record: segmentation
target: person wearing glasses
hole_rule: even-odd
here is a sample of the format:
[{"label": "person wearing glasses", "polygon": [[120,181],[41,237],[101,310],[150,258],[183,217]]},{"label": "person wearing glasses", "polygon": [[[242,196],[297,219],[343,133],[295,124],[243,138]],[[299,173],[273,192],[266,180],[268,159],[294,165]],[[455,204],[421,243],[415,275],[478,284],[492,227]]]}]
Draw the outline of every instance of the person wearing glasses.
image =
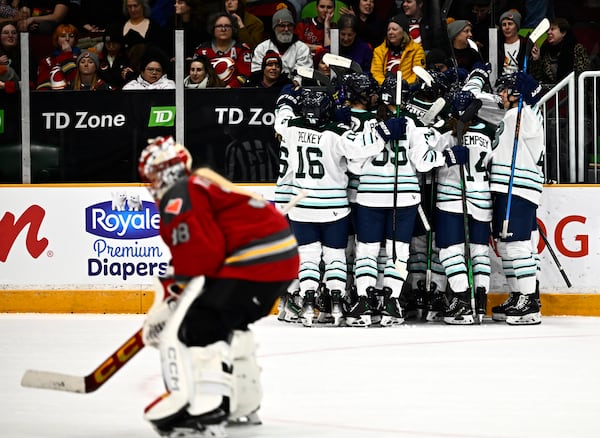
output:
[{"label": "person wearing glasses", "polygon": [[225,12],[221,12],[212,16],[209,25],[209,30],[212,30],[212,39],[201,44],[196,48],[195,56],[206,56],[211,62],[220,79],[226,84],[226,87],[237,88],[243,86],[250,75],[250,68],[252,53],[251,48],[246,44],[238,41],[238,34],[239,30],[237,22],[231,15]]},{"label": "person wearing glasses", "polygon": [[71,24],[60,24],[56,28],[52,36],[52,41],[54,49],[50,55],[41,59],[38,64],[37,75],[37,90],[58,90],[66,88],[71,81],[75,78],[77,72],[76,61],[81,52],[80,48],[77,45],[79,34],[78,28]]},{"label": "person wearing glasses", "polygon": [[293,15],[288,8],[281,8],[273,15],[272,22],[272,33],[270,37],[258,45],[253,52],[251,69],[253,73],[262,71],[262,62],[267,52],[271,50],[277,53],[281,56],[282,66],[282,73],[291,77],[291,73],[298,67],[313,68],[313,59],[308,45],[299,40],[297,36],[294,34],[295,22]]},{"label": "person wearing glasses", "polygon": [[122,89],[125,90],[139,90],[176,89],[175,82],[167,77],[166,70],[169,64],[167,56],[160,48],[151,46],[146,49],[146,51],[141,59],[140,66],[140,73],[138,77],[125,84]]}]

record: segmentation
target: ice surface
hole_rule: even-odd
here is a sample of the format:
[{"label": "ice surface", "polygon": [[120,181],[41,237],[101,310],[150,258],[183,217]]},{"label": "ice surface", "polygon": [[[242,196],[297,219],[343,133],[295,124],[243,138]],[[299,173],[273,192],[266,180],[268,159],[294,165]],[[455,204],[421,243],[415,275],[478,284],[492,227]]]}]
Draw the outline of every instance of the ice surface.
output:
[{"label": "ice surface", "polygon": [[[361,328],[305,327],[278,322],[274,317],[268,317],[253,326],[259,342],[259,361],[263,368],[264,401],[260,412],[264,425],[238,427],[229,431],[231,437],[276,437],[280,438],[371,437],[494,437],[600,437],[600,318],[566,317],[544,317],[540,326],[511,327],[501,323],[487,322],[480,326],[460,327],[422,323],[390,328]],[[20,387],[20,379],[27,368],[79,375],[88,374],[140,327],[144,315],[31,315],[0,314],[0,388],[0,432],[5,437],[94,437],[129,438],[157,436],[142,417],[144,407],[163,392],[157,351],[147,347],[94,394],[77,394]]]}]

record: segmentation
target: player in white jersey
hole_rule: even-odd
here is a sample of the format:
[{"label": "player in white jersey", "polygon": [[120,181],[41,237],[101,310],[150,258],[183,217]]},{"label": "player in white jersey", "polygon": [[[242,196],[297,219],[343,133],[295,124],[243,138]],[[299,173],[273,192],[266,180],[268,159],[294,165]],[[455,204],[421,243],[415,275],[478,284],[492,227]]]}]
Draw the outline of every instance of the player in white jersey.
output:
[{"label": "player in white jersey", "polygon": [[536,288],[537,261],[531,245],[532,231],[537,230],[536,211],[541,199],[544,177],[542,168],[545,150],[545,140],[542,117],[535,106],[540,97],[541,88],[534,78],[522,72],[519,72],[500,78],[498,91],[502,97],[506,113],[498,128],[493,147],[490,187],[494,195],[493,233],[497,241],[497,250],[502,259],[503,270],[510,289],[510,295],[506,302],[492,309],[492,317],[496,320],[503,320],[512,325],[528,325],[541,323],[541,316]]},{"label": "player in white jersey", "polygon": [[[409,245],[417,213],[417,208],[421,199],[418,178],[412,161],[416,152],[409,146],[407,129],[414,129],[414,123],[407,128],[406,117],[387,119],[386,124],[391,120],[399,120],[399,136],[387,136],[387,140],[399,139],[396,141],[387,141],[384,149],[364,162],[360,168],[359,181],[357,192],[357,231],[356,266],[355,271],[358,300],[350,310],[346,318],[348,325],[365,326],[371,325],[373,311],[381,312],[380,325],[386,326],[404,323],[403,309],[399,300],[402,287],[408,274],[406,266],[409,254]],[[368,296],[377,285],[377,261],[381,244],[385,244],[387,258],[384,270],[383,287],[383,301],[380,309],[371,309]],[[382,94],[382,100],[394,115],[396,107],[395,82],[388,92]],[[386,89],[386,82],[396,81],[394,76],[384,80],[383,89]]]},{"label": "player in white jersey", "polygon": [[[489,288],[491,271],[489,253],[490,224],[492,217],[492,201],[490,192],[488,166],[491,158],[494,128],[472,113],[469,118],[461,132],[456,131],[457,121],[475,100],[471,92],[458,91],[453,100],[453,120],[455,128],[440,137],[436,145],[435,165],[441,166],[437,169],[437,189],[435,221],[436,225],[436,243],[440,250],[440,260],[444,267],[452,292],[452,298],[444,314],[444,322],[455,325],[474,324],[473,310],[470,303],[471,287],[475,288],[478,304],[478,313],[485,314],[485,295]],[[468,225],[465,222],[463,200],[463,189],[466,201]],[[469,257],[467,257],[466,232],[469,237]],[[459,167],[463,165],[463,176]]]},{"label": "player in white jersey", "polygon": [[[350,208],[346,191],[348,183],[347,159],[360,159],[376,154],[383,149],[386,139],[385,132],[395,128],[393,124],[365,128],[364,132],[356,133],[346,125],[332,121],[333,101],[327,90],[307,88],[297,91],[290,86],[284,88],[278,100],[275,124],[276,132],[282,136],[282,149],[280,155],[283,165],[282,174],[292,173],[290,185],[295,191],[306,190],[309,194],[291,209],[288,216],[293,230],[298,240],[301,263],[299,274],[300,294],[303,304],[299,315],[304,325],[309,326],[313,324],[316,292],[321,282],[320,263],[324,264],[324,284],[331,294],[345,291],[347,276],[345,250],[347,244]],[[294,114],[295,106],[301,115]]]}]

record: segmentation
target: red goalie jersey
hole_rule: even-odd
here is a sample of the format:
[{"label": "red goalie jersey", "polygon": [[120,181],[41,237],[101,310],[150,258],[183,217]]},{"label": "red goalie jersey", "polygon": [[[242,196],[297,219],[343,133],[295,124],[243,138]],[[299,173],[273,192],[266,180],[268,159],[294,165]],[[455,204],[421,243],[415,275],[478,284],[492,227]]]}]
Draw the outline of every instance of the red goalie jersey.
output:
[{"label": "red goalie jersey", "polygon": [[164,194],[159,204],[161,219],[160,235],[170,248],[175,275],[191,277],[201,275],[219,278],[233,278],[263,282],[292,280],[298,276],[299,260],[296,241],[285,217],[268,202],[258,196],[237,187],[208,169],[201,169],[188,178],[182,178]]},{"label": "red goalie jersey", "polygon": [[210,42],[198,46],[194,55],[204,55],[209,59],[219,78],[228,86],[232,88],[237,88],[242,86],[250,75],[251,69],[252,50],[244,43],[235,43],[230,49],[225,52],[215,51]]}]

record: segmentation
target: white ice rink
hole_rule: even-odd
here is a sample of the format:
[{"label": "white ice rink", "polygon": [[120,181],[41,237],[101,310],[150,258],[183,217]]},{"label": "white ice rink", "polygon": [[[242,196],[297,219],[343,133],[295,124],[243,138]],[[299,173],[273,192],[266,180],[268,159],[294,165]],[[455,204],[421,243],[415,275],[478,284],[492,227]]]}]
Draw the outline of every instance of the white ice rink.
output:
[{"label": "white ice rink", "polygon": [[[441,325],[411,324],[394,328],[344,328],[322,327],[307,328],[280,323],[270,316],[253,327],[260,344],[259,360],[263,368],[264,402],[260,412],[264,425],[229,429],[232,437],[322,438],[373,437],[491,437],[495,438],[522,437],[600,437],[600,318],[568,317],[545,317],[541,326],[513,327],[487,321],[481,326],[458,327]],[[20,387],[20,380],[24,371],[29,368],[81,375],[89,373],[140,327],[144,315],[26,315],[0,314],[0,435],[9,438],[65,437],[132,438],[157,436],[142,418],[143,408],[162,392],[157,350],[145,348],[95,393],[77,394]]]}]

